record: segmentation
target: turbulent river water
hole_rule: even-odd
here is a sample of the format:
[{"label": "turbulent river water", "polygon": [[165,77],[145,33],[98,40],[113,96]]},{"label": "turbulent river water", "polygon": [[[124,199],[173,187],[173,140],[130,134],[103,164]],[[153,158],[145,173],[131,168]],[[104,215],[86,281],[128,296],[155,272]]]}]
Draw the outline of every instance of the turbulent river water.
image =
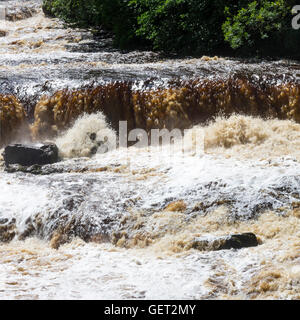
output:
[{"label": "turbulent river water", "polygon": [[[141,51],[125,52],[113,49],[111,37],[103,32],[95,35],[90,31],[65,27],[59,20],[45,17],[41,9],[41,1],[1,1],[0,6],[6,7],[6,20],[0,20],[0,103],[1,147],[10,142],[38,142],[49,140],[57,143],[62,161],[30,172],[8,172],[0,158],[0,299],[300,299],[300,123],[300,70],[300,64],[290,61],[262,62],[213,57],[177,59],[164,57],[157,53]],[[178,141],[163,146],[116,148],[105,153],[94,147],[107,136],[109,141],[118,139],[118,120],[127,120],[129,129],[140,128],[148,131],[152,128],[187,129],[185,151]],[[254,232],[260,241],[258,247],[214,251],[194,249],[193,242],[200,237],[210,238],[245,232]]]}]

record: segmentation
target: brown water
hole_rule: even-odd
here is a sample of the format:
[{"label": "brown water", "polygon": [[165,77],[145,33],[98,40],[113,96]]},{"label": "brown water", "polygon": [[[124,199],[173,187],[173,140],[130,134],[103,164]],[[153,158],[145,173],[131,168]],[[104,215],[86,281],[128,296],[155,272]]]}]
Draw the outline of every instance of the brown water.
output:
[{"label": "brown water", "polygon": [[[40,1],[1,1],[9,7],[9,20],[0,22],[4,36],[0,38],[0,110],[1,146],[11,141],[52,140],[57,143],[63,161],[43,168],[43,176],[19,172],[7,173],[1,161],[0,174],[0,297],[6,299],[300,299],[300,176],[299,73],[299,64],[289,61],[263,62],[204,57],[200,58],[172,59],[150,52],[121,52],[112,48],[111,39],[104,33],[96,39],[90,31],[66,28],[59,20],[45,18],[40,9]],[[91,157],[91,148],[106,135],[112,140],[118,135],[117,129],[119,120],[128,120],[128,128],[174,128],[187,129],[188,152],[183,155],[181,143],[175,141],[170,154],[170,146],[116,149],[104,154],[99,152]],[[260,246],[238,250],[204,251],[193,249],[193,241],[199,237],[221,236],[242,232],[254,232],[259,240]],[[91,132],[97,133],[95,142],[88,138]]]}]

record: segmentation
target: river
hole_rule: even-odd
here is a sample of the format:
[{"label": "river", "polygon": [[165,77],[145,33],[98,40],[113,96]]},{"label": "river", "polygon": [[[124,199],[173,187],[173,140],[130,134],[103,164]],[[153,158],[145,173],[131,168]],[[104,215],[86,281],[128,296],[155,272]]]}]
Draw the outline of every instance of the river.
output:
[{"label": "river", "polygon": [[[22,172],[8,172],[0,158],[0,299],[300,299],[300,123],[300,66],[298,62],[283,60],[273,61],[245,60],[222,57],[176,58],[148,51],[121,51],[113,48],[111,36],[104,32],[93,35],[91,30],[71,29],[58,20],[45,17],[41,9],[41,1],[1,1],[0,6],[6,7],[7,20],[0,20],[0,102],[1,147],[10,142],[36,143],[50,141],[57,143],[62,161],[45,167],[37,174]],[[128,130],[139,128],[149,132],[152,128],[187,129],[185,151],[177,140],[164,146],[115,147],[104,153],[97,143],[107,137],[109,141],[118,140],[118,122],[128,120]],[[193,245],[195,239],[230,235],[252,231],[259,240],[259,246],[234,250],[198,250]]]}]

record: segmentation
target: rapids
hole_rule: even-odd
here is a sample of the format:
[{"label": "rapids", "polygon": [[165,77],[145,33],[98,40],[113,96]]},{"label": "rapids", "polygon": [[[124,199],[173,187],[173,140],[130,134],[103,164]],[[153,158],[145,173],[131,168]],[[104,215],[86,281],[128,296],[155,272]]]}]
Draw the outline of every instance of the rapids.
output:
[{"label": "rapids", "polygon": [[[92,30],[70,29],[58,20],[45,17],[40,9],[41,1],[1,1],[7,8],[7,20],[0,21],[0,118],[1,147],[10,142],[51,140],[58,145],[62,161],[42,168],[35,174],[20,172],[8,172],[0,156],[0,299],[300,299],[300,123],[300,104],[299,63],[290,61],[248,61],[214,57],[177,59],[157,53],[140,51],[122,52],[113,48],[111,36],[104,32],[93,34]],[[118,148],[118,120],[128,120],[128,129],[174,128],[187,129],[184,153],[181,140],[161,146]],[[254,232],[259,240],[260,246],[235,250],[207,251],[193,249],[194,238],[221,236],[242,232]],[[103,140],[109,147],[109,153],[102,145]]]}]

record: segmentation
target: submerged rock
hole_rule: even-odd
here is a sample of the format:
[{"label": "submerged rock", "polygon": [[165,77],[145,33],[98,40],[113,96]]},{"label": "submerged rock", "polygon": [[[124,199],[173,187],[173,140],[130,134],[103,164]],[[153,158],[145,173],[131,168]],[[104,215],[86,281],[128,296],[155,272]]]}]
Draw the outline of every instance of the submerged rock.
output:
[{"label": "submerged rock", "polygon": [[256,235],[252,233],[245,233],[241,234],[237,234],[221,237],[207,237],[195,238],[192,243],[192,248],[199,250],[208,251],[212,251],[230,249],[238,249],[257,246],[259,244]]},{"label": "submerged rock", "polygon": [[37,14],[40,10],[39,7],[39,3],[35,1],[25,1],[27,2],[25,6],[24,7],[24,2],[23,4],[19,4],[17,3],[22,1],[13,1],[8,3],[5,12],[5,20],[11,21],[13,22],[21,20],[30,18]]},{"label": "submerged rock", "polygon": [[48,175],[58,173],[68,172],[66,169],[64,172],[63,168],[59,167],[60,168],[55,167],[52,167],[48,165],[43,165],[45,166],[40,165],[24,166],[18,164],[14,164],[12,165],[8,165],[5,169],[6,172],[11,173],[20,172],[27,173],[35,175]]},{"label": "submerged rock", "polygon": [[17,231],[16,228],[16,219],[14,218],[10,220],[6,218],[0,218],[0,242],[5,242],[3,243],[10,242],[15,236]]},{"label": "submerged rock", "polygon": [[24,166],[42,165],[51,164],[58,162],[59,158],[58,157],[58,147],[54,144],[47,144],[34,146],[29,145],[15,144],[13,145],[8,145],[4,151],[3,156],[6,166],[17,164]]}]

